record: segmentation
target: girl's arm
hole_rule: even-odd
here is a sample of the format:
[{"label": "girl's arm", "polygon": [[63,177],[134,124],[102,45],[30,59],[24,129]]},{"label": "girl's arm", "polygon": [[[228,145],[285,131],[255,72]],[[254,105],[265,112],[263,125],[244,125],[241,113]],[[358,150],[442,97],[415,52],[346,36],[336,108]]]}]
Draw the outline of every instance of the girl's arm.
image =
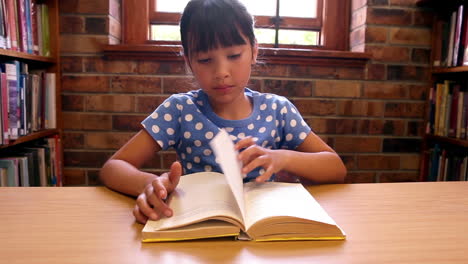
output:
[{"label": "girl's arm", "polygon": [[106,186],[117,191],[137,197],[151,181],[152,182],[157,176],[153,174],[144,172],[139,170],[145,162],[154,157],[157,152],[161,150],[160,146],[157,144],[145,130],[141,130],[134,136],[109,159],[104,165],[100,171],[100,179]]},{"label": "girl's arm", "polygon": [[243,139],[236,144],[237,149],[247,148],[239,154],[239,159],[242,160],[244,165],[243,172],[247,173],[260,166],[265,169],[265,173],[257,177],[256,181],[263,181],[267,180],[275,173],[282,171],[286,171],[317,183],[343,183],[346,175],[346,168],[341,159],[332,148],[331,148],[314,133],[311,131],[301,145],[295,150],[285,150],[281,149],[275,150],[266,149],[254,144],[253,140],[250,138]]},{"label": "girl's arm", "polygon": [[100,172],[101,181],[108,187],[117,191],[125,193],[133,196],[137,196],[136,203],[133,213],[137,221],[141,223],[145,223],[150,218],[155,221],[164,215],[168,217],[173,215],[173,211],[165,204],[165,199],[169,193],[173,191],[177,185],[182,174],[182,168],[180,162],[174,162],[171,167],[170,171],[159,176],[138,170],[144,163],[155,155],[161,148],[151,137],[145,130],[142,130],[132,138],[104,164]]}]

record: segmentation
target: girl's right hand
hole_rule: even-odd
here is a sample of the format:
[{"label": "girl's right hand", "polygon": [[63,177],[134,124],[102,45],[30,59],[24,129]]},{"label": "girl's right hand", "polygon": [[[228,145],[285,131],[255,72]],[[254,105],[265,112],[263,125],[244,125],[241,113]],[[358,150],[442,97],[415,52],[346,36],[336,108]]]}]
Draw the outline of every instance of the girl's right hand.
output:
[{"label": "girl's right hand", "polygon": [[176,187],[182,174],[182,167],[180,163],[176,161],[171,165],[170,172],[162,174],[145,187],[144,191],[137,197],[135,206],[133,213],[137,221],[143,224],[145,224],[148,219],[157,220],[164,216],[168,217],[172,216],[173,212],[171,208],[164,202],[170,192],[171,193]]}]

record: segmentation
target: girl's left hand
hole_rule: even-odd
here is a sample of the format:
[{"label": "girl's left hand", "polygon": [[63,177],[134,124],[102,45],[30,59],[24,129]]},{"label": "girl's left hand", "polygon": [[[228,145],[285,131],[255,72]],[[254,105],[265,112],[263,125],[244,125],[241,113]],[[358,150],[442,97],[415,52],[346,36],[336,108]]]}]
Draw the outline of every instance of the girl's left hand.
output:
[{"label": "girl's left hand", "polygon": [[268,180],[273,174],[283,170],[287,163],[286,154],[285,150],[273,150],[269,149],[256,145],[255,140],[251,137],[246,137],[237,142],[235,145],[236,150],[241,151],[239,155],[238,154],[238,159],[242,161],[243,165],[242,173],[246,174],[258,167],[263,167],[265,170],[265,172],[256,178],[256,182],[263,182]]}]

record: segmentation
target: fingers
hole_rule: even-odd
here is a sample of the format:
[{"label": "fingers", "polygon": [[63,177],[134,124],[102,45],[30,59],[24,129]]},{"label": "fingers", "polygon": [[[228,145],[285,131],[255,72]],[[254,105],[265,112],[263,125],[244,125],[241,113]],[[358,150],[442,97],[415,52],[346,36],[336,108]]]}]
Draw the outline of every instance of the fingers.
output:
[{"label": "fingers", "polygon": [[171,188],[172,187],[170,191],[174,190],[176,186],[177,186],[181,176],[182,176],[183,171],[181,163],[177,161],[176,161],[172,163],[169,174],[169,180],[171,184]]},{"label": "fingers", "polygon": [[250,137],[246,137],[238,141],[235,145],[235,149],[238,150],[244,149],[256,144],[256,142],[253,137],[248,136]]}]

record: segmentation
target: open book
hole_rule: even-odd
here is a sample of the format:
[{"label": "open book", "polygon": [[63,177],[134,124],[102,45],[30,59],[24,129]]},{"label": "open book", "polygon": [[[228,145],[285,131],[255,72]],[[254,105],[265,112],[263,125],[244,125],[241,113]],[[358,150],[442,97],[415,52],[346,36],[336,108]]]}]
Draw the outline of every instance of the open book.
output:
[{"label": "open book", "polygon": [[241,165],[236,158],[237,153],[231,140],[223,129],[210,143],[212,147],[224,174],[213,172],[202,172],[182,176],[177,187],[170,195],[167,200],[168,205],[173,209],[173,216],[156,221],[148,220],[142,231],[142,242],[149,242],[172,241],[231,236],[242,239],[260,241],[283,240],[345,240],[345,234],[341,229],[301,184],[295,183],[268,182],[262,183],[251,182],[243,184],[241,172]]}]

